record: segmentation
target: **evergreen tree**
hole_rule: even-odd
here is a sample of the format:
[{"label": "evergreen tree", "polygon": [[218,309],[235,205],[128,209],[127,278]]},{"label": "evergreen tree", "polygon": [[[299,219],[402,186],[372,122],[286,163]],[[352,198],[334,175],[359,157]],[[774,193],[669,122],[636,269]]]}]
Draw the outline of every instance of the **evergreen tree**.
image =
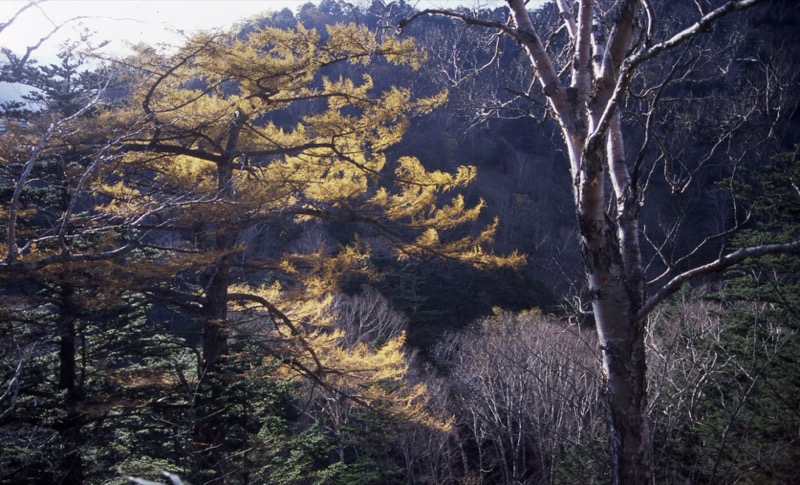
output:
[{"label": "evergreen tree", "polygon": [[[50,105],[38,117],[56,116],[56,123],[16,123],[3,137],[3,161],[11,194],[6,200],[6,250],[0,271],[44,282],[59,291],[61,281],[70,281],[69,297],[82,303],[56,322],[63,343],[81,341],[82,401],[47,405],[46,410],[74,412],[75,432],[63,448],[87,465],[72,481],[100,475],[113,464],[134,472],[162,467],[194,481],[274,481],[283,474],[302,480],[352,473],[369,462],[331,451],[363,447],[372,439],[336,442],[359,433],[327,433],[338,419],[370,432],[394,421],[445,427],[426,411],[424,387],[403,382],[410,366],[402,332],[379,342],[352,344],[344,329],[337,328],[332,298],[346,275],[379,277],[369,252],[382,236],[398,259],[434,254],[483,266],[516,264],[520,257],[500,258],[483,249],[491,243],[493,225],[471,236],[453,229],[476,220],[483,204],[468,207],[457,191],[474,177],[474,168],[460,167],[454,174],[425,170],[416,158],[386,159],[385,150],[400,140],[412,114],[428,112],[443,101],[445,93],[416,100],[405,87],[377,88],[363,68],[380,56],[386,62],[418,68],[422,57],[409,41],[381,40],[362,26],[334,25],[321,32],[299,25],[287,30],[268,27],[247,33],[201,33],[171,54],[145,46],[111,70],[128,96],[107,103],[108,93],[95,88],[93,100],[72,113],[54,111],[55,93],[45,92],[41,99]],[[67,159],[70,152],[80,155],[62,205],[28,210],[27,199],[38,184],[32,179],[43,159]],[[339,246],[298,244],[316,220],[357,227]],[[336,413],[318,412],[311,420],[293,415],[320,392],[341,403]],[[32,156],[17,148],[23,140],[37,144]],[[59,355],[79,355],[64,345]],[[276,466],[288,454],[292,466]],[[104,305],[85,298],[93,291]],[[92,434],[80,434],[92,423]],[[51,213],[49,226],[40,222]]]}]

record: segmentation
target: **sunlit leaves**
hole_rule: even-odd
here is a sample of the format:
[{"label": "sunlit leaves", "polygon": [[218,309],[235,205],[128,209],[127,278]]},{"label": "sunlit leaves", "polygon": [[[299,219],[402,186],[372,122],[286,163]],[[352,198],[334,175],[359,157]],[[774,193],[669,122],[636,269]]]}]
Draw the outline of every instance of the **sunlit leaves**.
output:
[{"label": "sunlit leaves", "polygon": [[[446,91],[418,99],[407,87],[381,85],[363,67],[379,61],[417,68],[424,57],[409,40],[381,39],[361,25],[334,25],[322,33],[299,25],[289,30],[266,28],[242,36],[234,32],[200,33],[173,51],[142,48],[117,66],[126,91],[124,99],[101,107],[81,121],[67,124],[47,142],[43,155],[54,155],[63,165],[53,168],[62,199],[55,205],[48,235],[31,243],[20,259],[66,254],[66,243],[80,242],[87,252],[112,249],[128,237],[138,249],[122,258],[73,265],[54,264],[41,274],[56,281],[68,269],[98,271],[106,285],[144,294],[162,310],[175,312],[204,337],[194,384],[199,389],[209,385],[198,376],[220,374],[223,365],[239,362],[234,343],[246,340],[270,368],[271,380],[289,379],[310,402],[322,391],[342,401],[342,414],[370,414],[447,430],[449,423],[426,412],[426,388],[409,382],[410,357],[402,328],[373,340],[353,333],[353,328],[342,325],[334,304],[348,278],[370,282],[380,278],[371,253],[374,246],[398,257],[437,255],[476,264],[508,264],[512,259],[498,258],[485,251],[496,227],[470,235],[484,202],[469,202],[460,193],[475,176],[475,168],[461,166],[453,173],[426,169],[419,159],[387,155],[387,149],[401,141],[412,117],[425,114],[448,100]],[[39,142],[48,120],[43,115],[34,130],[14,127],[4,139],[4,165],[25,164],[25,150]],[[297,242],[315,224],[329,224],[349,232],[299,249]],[[20,209],[20,217],[37,218],[34,205]],[[157,375],[129,374],[142,382]]]},{"label": "sunlit leaves", "polygon": [[103,210],[112,212],[123,215],[128,214],[135,214],[140,210],[144,201],[141,197],[141,193],[137,189],[118,181],[118,182],[99,186],[96,193],[104,195],[109,199],[109,203],[104,206]]},{"label": "sunlit leaves", "polygon": [[[331,39],[327,46],[327,53],[333,58],[348,57],[354,61],[359,61],[365,64],[369,61],[365,52],[369,52],[372,46],[377,44],[375,34],[371,32],[364,26],[358,26],[354,24],[338,24],[326,26]],[[412,39],[408,38],[402,40],[390,37],[379,44],[380,48],[375,51],[394,64],[408,64],[415,69],[419,68],[426,56],[414,44]]]},{"label": "sunlit leaves", "polygon": [[[267,287],[237,289],[253,292],[271,304],[282,309],[280,317],[266,312],[257,305],[241,304],[236,307],[244,321],[252,338],[268,342],[268,352],[282,361],[283,365],[277,369],[277,377],[296,382],[302,387],[309,382],[307,372],[314,372],[316,378],[324,380],[326,387],[316,392],[328,391],[345,398],[349,406],[361,406],[363,411],[387,413],[395,417],[447,430],[450,422],[433,415],[426,410],[427,394],[424,385],[409,383],[410,356],[404,346],[406,333],[402,332],[380,342],[355,338],[346,334],[349,329],[337,324],[339,318],[332,294],[320,294],[313,298],[305,296],[298,298],[297,290],[274,284]],[[312,394],[305,399],[315,399],[313,387],[304,391]],[[293,322],[288,329],[287,322]]]},{"label": "sunlit leaves", "polygon": [[452,240],[442,241],[438,230],[432,227],[427,229],[414,241],[401,246],[401,257],[418,256],[434,253],[468,264],[487,267],[499,267],[504,266],[517,267],[524,263],[525,257],[517,252],[502,257],[494,254],[487,249],[493,240],[499,220],[495,220],[493,224],[487,227],[477,236],[467,236]]},{"label": "sunlit leaves", "polygon": [[328,101],[328,107],[332,110],[337,110],[345,107],[352,103],[355,104],[365,100],[369,100],[369,92],[374,86],[370,76],[364,74],[363,81],[360,85],[356,86],[352,79],[340,78],[335,81],[325,77],[323,79],[323,91],[330,94]]},{"label": "sunlit leaves", "polygon": [[215,179],[216,166],[211,162],[187,156],[180,155],[171,159],[167,165],[163,168],[163,173],[159,177],[164,182],[185,189],[193,189],[199,191],[213,190],[215,187],[214,183]]},{"label": "sunlit leaves", "polygon": [[[125,142],[136,151],[163,153],[137,166],[154,171],[163,197],[190,190],[203,194],[206,202],[215,188],[220,163],[236,163],[232,181],[235,203],[248,208],[247,217],[271,217],[277,214],[294,214],[299,219],[319,216],[380,219],[385,218],[415,227],[437,213],[425,228],[441,222],[445,230],[475,219],[482,204],[468,209],[462,200],[438,212],[439,192],[464,185],[474,177],[474,169],[460,168],[457,173],[427,172],[417,160],[402,158],[391,175],[383,151],[401,140],[411,115],[427,113],[447,100],[447,92],[416,100],[408,89],[399,87],[377,90],[370,76],[362,73],[358,78],[322,74],[339,63],[367,64],[380,57],[397,64],[408,64],[415,69],[424,57],[408,39],[401,41],[389,37],[381,41],[363,25],[329,25],[325,37],[299,24],[293,29],[264,28],[242,37],[227,33],[200,33],[174,54],[164,55],[147,48],[129,60],[133,104],[143,108],[142,129]],[[231,123],[234,116],[243,116],[247,121],[230,147]],[[202,210],[228,219],[230,211],[206,208]]]}]

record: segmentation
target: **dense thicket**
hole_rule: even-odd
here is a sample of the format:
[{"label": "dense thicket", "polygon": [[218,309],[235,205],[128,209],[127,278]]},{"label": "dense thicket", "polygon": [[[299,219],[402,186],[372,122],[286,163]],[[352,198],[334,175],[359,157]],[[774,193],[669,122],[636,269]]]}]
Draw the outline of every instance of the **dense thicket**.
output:
[{"label": "dense thicket", "polygon": [[[396,27],[416,11],[405,1],[358,6],[335,0],[249,19],[232,31],[199,34],[171,52],[141,44],[134,55],[98,65],[84,39],[65,47],[58,64],[44,66],[6,51],[0,76],[37,88],[26,100],[3,102],[0,141],[3,264],[0,273],[0,481],[18,483],[125,483],[127,475],[157,480],[164,470],[196,483],[599,483],[610,480],[600,355],[575,235],[575,210],[556,123],[543,111],[521,48],[513,41],[450,17],[420,17],[395,37]],[[798,111],[796,47],[784,42],[799,14],[791,2],[773,1],[700,37],[662,62],[649,63],[632,82],[625,110],[643,115],[622,127],[632,146],[640,146],[649,199],[641,217],[648,276],[689,267],[728,248],[797,240]],[[798,260],[792,254],[758,260],[684,288],[650,316],[646,340],[655,480],[659,483],[791,483],[798,452]],[[530,15],[553,51],[567,53],[567,35],[553,28],[565,15],[550,3]],[[660,23],[681,25],[696,3],[677,0],[655,6]],[[459,16],[505,24],[509,10],[456,10]]]}]

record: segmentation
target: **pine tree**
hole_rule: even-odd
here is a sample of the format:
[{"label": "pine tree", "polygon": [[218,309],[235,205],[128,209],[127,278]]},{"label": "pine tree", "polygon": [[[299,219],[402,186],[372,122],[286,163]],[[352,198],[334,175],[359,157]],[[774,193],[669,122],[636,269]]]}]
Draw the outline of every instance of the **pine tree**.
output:
[{"label": "pine tree", "polygon": [[[25,196],[34,186],[27,177],[44,158],[59,157],[70,150],[82,155],[66,205],[54,211],[57,231],[22,227],[37,218],[11,196],[7,209],[7,250],[0,268],[5,274],[25,274],[51,281],[60,271],[73,271],[123,305],[125,294],[141,302],[142,311],[122,335],[94,325],[102,320],[90,305],[84,321],[99,331],[94,347],[96,375],[108,384],[105,391],[115,423],[92,436],[113,439],[112,452],[91,455],[100,463],[117,462],[142,470],[145,462],[160,463],[193,481],[250,479],[270,482],[279,471],[268,464],[286,451],[269,440],[309,440],[293,474],[329,473],[321,456],[333,445],[321,434],[313,423],[295,421],[290,412],[276,412],[261,391],[275,387],[313,400],[317,386],[346,403],[345,412],[443,427],[441,420],[426,413],[424,387],[403,383],[410,367],[402,333],[377,344],[348,346],[344,330],[336,328],[333,296],[346,276],[379,277],[369,255],[376,245],[402,259],[432,254],[483,266],[517,264],[520,256],[498,257],[483,249],[491,242],[494,224],[469,236],[453,229],[475,222],[483,203],[469,208],[458,191],[474,177],[474,168],[461,167],[452,174],[427,170],[413,157],[388,160],[384,150],[400,141],[410,116],[429,112],[445,99],[446,93],[416,99],[405,87],[376,88],[367,70],[375,62],[418,68],[423,56],[409,41],[379,40],[364,27],[334,25],[321,32],[298,25],[293,29],[264,28],[247,33],[201,33],[170,54],[145,45],[110,69],[128,96],[110,103],[106,91],[95,92],[94,103],[49,125],[17,123],[3,138],[9,181]],[[356,227],[340,245],[300,246],[297,241],[316,221]],[[169,437],[171,449],[134,438],[135,429],[152,429],[152,436]],[[101,339],[121,335],[134,346],[118,346],[113,365]],[[39,144],[31,158],[14,149],[23,138]],[[199,347],[195,366],[187,366],[192,344]],[[305,392],[299,382],[314,383]]]}]

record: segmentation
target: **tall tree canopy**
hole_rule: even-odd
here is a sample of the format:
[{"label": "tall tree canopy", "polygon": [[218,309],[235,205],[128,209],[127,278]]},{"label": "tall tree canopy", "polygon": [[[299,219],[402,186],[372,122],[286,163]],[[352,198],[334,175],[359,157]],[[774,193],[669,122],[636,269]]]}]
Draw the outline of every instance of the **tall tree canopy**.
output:
[{"label": "tall tree canopy", "polygon": [[[363,26],[336,24],[319,31],[299,25],[286,29],[267,27],[245,32],[201,32],[172,52],[141,44],[135,55],[117,61],[89,76],[64,110],[46,109],[18,121],[10,120],[1,142],[5,184],[3,279],[20,283],[8,296],[20,299],[33,283],[58,286],[69,320],[59,324],[59,368],[71,375],[69,408],[73,411],[96,405],[86,392],[92,381],[74,380],[76,369],[127,387],[115,374],[138,359],[154,359],[153,350],[109,363],[109,354],[91,345],[107,331],[89,324],[104,300],[111,309],[133,298],[147,303],[137,321],[172,317],[200,348],[195,369],[152,363],[133,381],[161,382],[164,393],[178,381],[189,392],[169,407],[190,406],[191,452],[205,481],[251,473],[239,466],[250,435],[230,431],[229,408],[239,396],[231,380],[257,377],[292,383],[299,375],[315,384],[308,391],[312,396],[320,386],[364,412],[393,415],[435,427],[448,425],[425,412],[424,388],[407,382],[408,360],[402,328],[368,338],[353,334],[337,315],[336,295],[345,278],[367,280],[379,277],[370,253],[392,254],[400,259],[432,255],[478,265],[514,265],[520,257],[496,257],[488,249],[495,226],[470,234],[461,227],[476,220],[484,204],[468,205],[458,191],[474,178],[474,167],[460,167],[453,173],[426,170],[416,158],[387,159],[386,150],[399,142],[412,116],[428,113],[446,99],[446,91],[416,98],[406,87],[376,87],[367,69],[378,62],[417,70],[425,56],[408,40],[381,39]],[[89,412],[72,412],[66,419],[72,441],[91,420]],[[8,315],[12,334],[26,335],[28,309]],[[67,464],[70,480],[80,481],[82,463],[78,457]],[[336,240],[326,232],[329,223],[353,228]],[[58,191],[58,203],[31,197],[32,191]],[[79,362],[75,341],[98,360]],[[142,341],[143,347],[185,345],[171,341]],[[96,300],[72,297],[89,289],[98,292]],[[39,177],[46,163],[58,167],[51,176]],[[52,68],[41,67],[37,79],[46,78]],[[345,427],[341,411],[330,417]],[[137,339],[136,328],[132,327],[126,338]],[[58,100],[45,90],[43,101]],[[243,357],[244,348],[261,358]],[[147,325],[147,332],[170,332]],[[86,341],[90,327],[98,336]]]}]

